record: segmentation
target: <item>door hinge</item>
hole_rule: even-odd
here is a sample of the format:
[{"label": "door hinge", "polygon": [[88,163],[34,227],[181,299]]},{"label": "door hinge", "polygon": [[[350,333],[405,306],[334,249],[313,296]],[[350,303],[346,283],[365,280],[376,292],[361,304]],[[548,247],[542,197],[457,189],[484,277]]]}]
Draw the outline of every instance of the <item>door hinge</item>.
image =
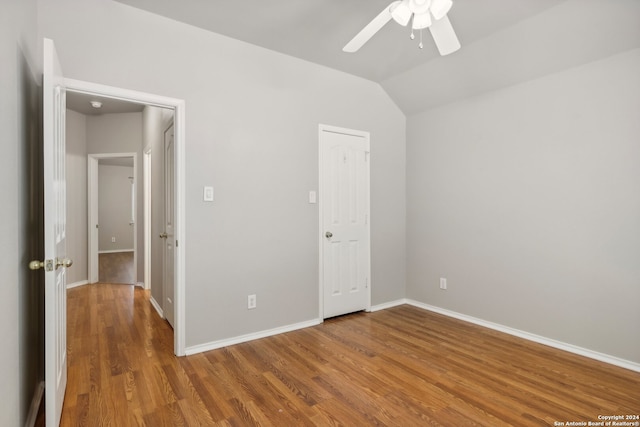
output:
[{"label": "door hinge", "polygon": [[178,240],[176,240],[175,245],[177,249],[178,246]]}]

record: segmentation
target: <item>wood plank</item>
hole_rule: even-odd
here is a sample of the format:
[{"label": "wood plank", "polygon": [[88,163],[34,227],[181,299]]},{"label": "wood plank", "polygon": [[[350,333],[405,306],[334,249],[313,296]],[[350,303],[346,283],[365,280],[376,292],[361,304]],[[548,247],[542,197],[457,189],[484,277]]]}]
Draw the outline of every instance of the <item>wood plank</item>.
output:
[{"label": "wood plank", "polygon": [[555,421],[596,421],[599,414],[640,414],[640,374],[413,307],[402,306],[374,313],[358,313],[331,319],[318,326],[182,358],[173,356],[173,330],[151,307],[148,292],[128,285],[97,284],[68,290],[68,340],[69,368],[67,394],[62,415],[62,426],[91,425],[145,426],[204,425],[236,426],[331,425],[468,425],[489,426],[512,425],[553,425]]}]

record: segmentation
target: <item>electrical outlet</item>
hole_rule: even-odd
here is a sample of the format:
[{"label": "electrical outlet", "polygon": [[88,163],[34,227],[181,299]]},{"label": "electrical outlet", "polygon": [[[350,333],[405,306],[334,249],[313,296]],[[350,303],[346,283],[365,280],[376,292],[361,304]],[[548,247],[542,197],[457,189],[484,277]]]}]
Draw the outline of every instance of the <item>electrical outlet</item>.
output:
[{"label": "electrical outlet", "polygon": [[116,238],[114,237],[112,237],[111,240],[112,243],[115,243],[116,242]]},{"label": "electrical outlet", "polygon": [[248,309],[255,309],[257,305],[257,299],[255,294],[250,294],[252,295],[248,295]]},{"label": "electrical outlet", "polygon": [[447,289],[447,279],[445,278],[440,278],[440,289],[445,290]]}]

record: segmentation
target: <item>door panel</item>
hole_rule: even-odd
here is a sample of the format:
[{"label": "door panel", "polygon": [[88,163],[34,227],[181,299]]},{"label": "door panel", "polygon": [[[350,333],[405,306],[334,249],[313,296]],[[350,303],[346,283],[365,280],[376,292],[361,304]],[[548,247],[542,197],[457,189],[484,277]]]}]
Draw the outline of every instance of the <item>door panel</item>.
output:
[{"label": "door panel", "polygon": [[60,419],[66,386],[67,374],[66,341],[66,268],[71,265],[65,261],[66,251],[66,192],[65,169],[65,105],[66,95],[62,73],[53,42],[45,38],[44,43],[43,85],[43,136],[44,193],[45,299],[45,407],[46,426],[58,426]]},{"label": "door panel", "polygon": [[370,299],[369,273],[370,269],[369,184],[369,138],[367,133],[324,127],[320,131],[321,174],[321,209],[322,293],[323,317],[325,318],[370,308]]},{"label": "door panel", "polygon": [[165,223],[164,266],[164,272],[163,276],[164,284],[164,298],[163,312],[168,322],[173,328],[175,315],[174,302],[174,286],[175,282],[174,275],[175,270],[174,266],[175,256],[174,250],[175,244],[174,218],[175,214],[175,185],[174,162],[175,158],[174,129],[173,124],[165,131],[164,140],[164,158],[165,184],[164,188],[165,198],[165,206],[164,213]]}]

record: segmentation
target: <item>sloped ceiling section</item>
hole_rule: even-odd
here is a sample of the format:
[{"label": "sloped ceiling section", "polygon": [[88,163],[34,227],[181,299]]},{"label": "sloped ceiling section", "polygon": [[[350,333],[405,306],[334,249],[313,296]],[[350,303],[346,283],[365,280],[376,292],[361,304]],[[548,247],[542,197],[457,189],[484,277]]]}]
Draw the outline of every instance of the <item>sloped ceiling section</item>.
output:
[{"label": "sloped ceiling section", "polygon": [[471,96],[511,85],[637,47],[640,42],[640,0],[456,0],[449,15],[462,44],[462,50],[445,57],[440,57],[429,35],[425,32],[425,48],[418,50],[416,41],[409,40],[409,29],[390,22],[355,54],[342,53],[342,47],[375,16],[389,4],[391,0],[274,0],[268,1],[248,0],[243,2],[190,0],[114,0],[122,3],[249,43],[362,77],[380,83],[405,114],[411,114]]},{"label": "sloped ceiling section", "polygon": [[433,107],[530,80],[636,48],[640,48],[640,1],[636,0],[569,0],[517,24],[475,42],[464,45],[461,50],[443,60],[433,60],[380,82],[382,86],[407,116]]},{"label": "sloped ceiling section", "polygon": [[[389,6],[392,0],[251,0],[237,1],[203,0],[116,0],[122,3],[236,39],[362,77],[378,82],[432,60],[440,58],[428,32],[424,32],[425,42],[424,49],[419,49],[417,40],[409,40],[410,29],[391,21],[355,54],[345,53],[341,50],[348,41],[385,8]],[[556,5],[564,0],[455,0],[449,15],[463,44],[468,44]]]}]

